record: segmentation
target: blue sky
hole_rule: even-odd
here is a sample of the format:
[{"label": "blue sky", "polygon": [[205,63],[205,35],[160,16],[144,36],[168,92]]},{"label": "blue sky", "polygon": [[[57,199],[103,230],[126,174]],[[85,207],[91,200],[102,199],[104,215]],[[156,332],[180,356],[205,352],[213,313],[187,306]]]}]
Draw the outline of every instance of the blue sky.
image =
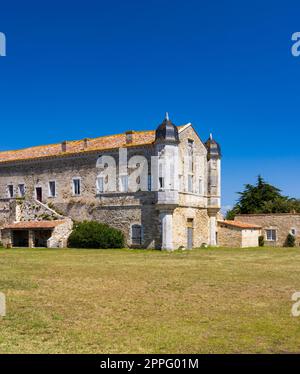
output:
[{"label": "blue sky", "polygon": [[300,1],[240,1],[162,0],[58,1],[45,2],[29,0],[25,2],[5,2],[0,5],[0,31],[5,33],[7,38],[7,57],[0,57],[0,97],[1,127],[0,150],[9,149],[122,132],[131,129],[139,130],[155,128],[167,110],[176,125],[192,122],[202,139],[206,141],[211,131],[221,144],[223,153],[223,205],[231,205],[237,197],[235,191],[240,191],[245,183],[253,183],[258,174],[281,188],[285,194],[300,198],[300,104],[300,58],[293,57],[290,51],[292,33],[300,30]]}]

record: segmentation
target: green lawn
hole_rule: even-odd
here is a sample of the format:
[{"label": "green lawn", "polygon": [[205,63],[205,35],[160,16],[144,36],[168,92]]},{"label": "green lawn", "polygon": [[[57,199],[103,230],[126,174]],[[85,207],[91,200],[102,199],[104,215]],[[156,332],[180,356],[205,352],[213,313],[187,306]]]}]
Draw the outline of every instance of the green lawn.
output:
[{"label": "green lawn", "polygon": [[0,353],[185,353],[300,352],[300,318],[291,317],[291,295],[296,291],[300,291],[300,249],[255,249],[204,249],[166,253],[158,251],[126,250],[74,250],[26,249],[0,250],[0,291],[7,295],[7,317],[0,319]]}]

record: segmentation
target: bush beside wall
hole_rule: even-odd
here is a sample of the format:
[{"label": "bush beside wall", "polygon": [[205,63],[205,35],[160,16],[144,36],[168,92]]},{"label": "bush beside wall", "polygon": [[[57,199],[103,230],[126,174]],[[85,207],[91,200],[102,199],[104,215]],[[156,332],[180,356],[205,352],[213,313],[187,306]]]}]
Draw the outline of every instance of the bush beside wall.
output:
[{"label": "bush beside wall", "polygon": [[123,248],[125,244],[124,236],[122,232],[105,224],[94,221],[84,221],[76,224],[73,231],[70,236],[68,240],[68,247],[75,248],[94,248],[96,249],[101,248],[105,249],[110,248]]}]

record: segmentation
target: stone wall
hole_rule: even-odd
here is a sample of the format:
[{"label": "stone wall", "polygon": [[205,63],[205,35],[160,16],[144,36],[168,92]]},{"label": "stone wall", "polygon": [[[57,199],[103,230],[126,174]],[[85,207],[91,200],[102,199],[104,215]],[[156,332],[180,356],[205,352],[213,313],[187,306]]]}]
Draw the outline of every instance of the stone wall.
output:
[{"label": "stone wall", "polygon": [[[287,236],[290,232],[293,227],[296,231],[296,245],[300,247],[300,214],[254,214],[252,215],[238,215],[235,219],[242,222],[251,223],[261,226],[263,228],[262,232],[265,237],[265,245],[276,246],[284,246]],[[267,241],[266,234],[266,229],[275,229],[277,233],[277,242]]]},{"label": "stone wall", "polygon": [[73,227],[73,221],[70,219],[65,219],[63,223],[55,227],[50,238],[47,242],[47,247],[50,248],[66,248],[67,246],[68,239],[72,231]]},{"label": "stone wall", "polygon": [[218,226],[218,246],[222,247],[226,247],[237,248],[242,247],[242,230],[238,228],[233,227],[229,227],[219,223]]},{"label": "stone wall", "polygon": [[16,219],[16,202],[15,200],[7,199],[0,199],[0,227],[4,225],[6,223],[11,223],[15,221]]},{"label": "stone wall", "polygon": [[259,237],[261,233],[261,230],[259,229],[245,229],[243,230],[242,231],[242,247],[258,247],[259,245]]},{"label": "stone wall", "polygon": [[205,244],[208,244],[209,240],[209,218],[206,209],[192,208],[183,207],[179,207],[174,210],[173,219],[173,228],[174,248],[176,249],[182,247],[187,248],[187,227],[188,219],[193,219],[193,247],[198,248]]},{"label": "stone wall", "polygon": [[57,220],[63,218],[63,217],[53,210],[46,205],[38,201],[34,200],[25,199],[16,200],[16,221],[30,221]]}]

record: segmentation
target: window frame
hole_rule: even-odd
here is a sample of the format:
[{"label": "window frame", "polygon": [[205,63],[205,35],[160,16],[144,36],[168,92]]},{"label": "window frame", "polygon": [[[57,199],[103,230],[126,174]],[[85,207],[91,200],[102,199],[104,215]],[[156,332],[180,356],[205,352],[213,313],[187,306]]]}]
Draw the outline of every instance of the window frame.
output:
[{"label": "window frame", "polygon": [[191,174],[189,174],[188,177],[188,182],[187,189],[189,193],[194,193],[194,176]]},{"label": "window frame", "polygon": [[[265,230],[265,235],[266,241],[271,242],[276,242],[277,240],[277,229],[273,228],[268,228],[266,229]],[[269,232],[272,235],[268,235]],[[275,234],[275,235],[272,234],[276,233]]]},{"label": "window frame", "polygon": [[[81,184],[81,178],[79,177],[73,177],[72,180],[72,192],[73,196],[81,196],[82,191]],[[80,183],[78,184],[79,188],[79,193],[76,193],[76,189],[75,182],[76,182]]]},{"label": "window frame", "polygon": [[[56,181],[54,180],[50,180],[48,183],[48,197],[53,198],[57,197],[57,192]],[[50,186],[52,185],[50,184],[54,184],[54,194],[52,194],[52,191]]]},{"label": "window frame", "polygon": [[[128,191],[128,183],[129,179],[127,174],[124,174],[119,176],[119,192],[127,193]],[[125,180],[125,184],[124,182]]]},{"label": "window frame", "polygon": [[7,187],[7,194],[8,198],[14,198],[15,195],[14,190],[14,185],[12,184],[8,184]]},{"label": "window frame", "polygon": [[[25,183],[19,183],[18,186],[18,196],[21,197],[25,197],[26,192],[26,188]],[[23,186],[23,193],[21,192],[21,188],[19,187]]]},{"label": "window frame", "polygon": [[[101,194],[104,193],[104,186],[105,182],[104,178],[105,180],[104,176],[97,176],[96,180],[96,184],[97,194]],[[102,189],[99,188],[99,181],[102,180]]]},{"label": "window frame", "polygon": [[204,195],[204,182],[203,178],[200,177],[198,180],[198,194],[202,196]]}]

